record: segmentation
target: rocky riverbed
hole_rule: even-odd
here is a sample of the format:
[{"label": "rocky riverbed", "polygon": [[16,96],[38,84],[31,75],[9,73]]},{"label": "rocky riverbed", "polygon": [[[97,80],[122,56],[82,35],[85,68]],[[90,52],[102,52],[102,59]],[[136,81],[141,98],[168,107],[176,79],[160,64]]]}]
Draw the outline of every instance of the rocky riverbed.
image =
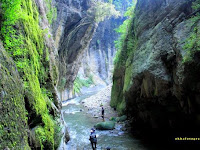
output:
[{"label": "rocky riverbed", "polygon": [[91,114],[94,118],[101,119],[101,105],[103,105],[105,112],[105,120],[109,120],[111,116],[112,117],[117,117],[118,115],[116,111],[114,111],[114,109],[110,107],[111,90],[112,85],[111,84],[107,86],[101,90],[96,94],[91,96],[91,97],[85,99],[81,102],[85,108],[87,108],[89,114]]},{"label": "rocky riverbed", "polygon": [[[63,107],[62,110],[65,122],[69,132],[70,139],[66,146],[61,145],[59,150],[68,149],[91,149],[90,140],[89,142],[90,129],[96,125],[97,123],[102,122],[101,113],[101,109],[100,105],[103,104],[105,111],[105,121],[108,121],[110,117],[117,117],[117,112],[112,109],[109,105],[110,101],[110,95],[111,85],[101,89],[97,93],[93,95],[90,93],[67,101],[63,103]],[[128,122],[126,121],[122,122],[116,122],[114,130],[96,130],[97,137],[98,141],[97,148],[98,150],[103,149],[110,146],[113,150],[117,150],[121,149],[126,150],[134,149],[141,150],[147,150],[146,146],[143,145],[140,140],[134,138],[127,130],[127,126],[124,125]]]}]

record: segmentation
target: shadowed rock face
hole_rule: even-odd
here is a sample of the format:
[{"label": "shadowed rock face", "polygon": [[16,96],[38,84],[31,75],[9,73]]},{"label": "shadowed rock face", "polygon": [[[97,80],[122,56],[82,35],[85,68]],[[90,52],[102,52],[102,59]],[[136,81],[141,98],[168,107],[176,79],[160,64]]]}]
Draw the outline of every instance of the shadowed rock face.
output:
[{"label": "shadowed rock face", "polygon": [[62,97],[63,99],[67,99],[72,97],[72,93],[73,85],[73,81],[75,80],[80,64],[81,58],[84,52],[84,51],[88,45],[96,28],[96,25],[94,21],[94,16],[90,16],[87,12],[88,8],[92,5],[90,1],[86,0],[71,0],[73,1],[67,0],[58,0],[60,1],[55,1],[57,2],[57,6],[58,14],[57,19],[54,23],[53,27],[55,38],[56,45],[58,49],[60,64],[59,71],[60,69],[60,79],[65,78],[67,82],[65,86],[66,90],[62,93]]},{"label": "shadowed rock face", "polygon": [[[200,61],[199,52],[195,53],[191,61],[187,63],[183,63],[183,58],[187,52],[184,48],[184,43],[190,35],[193,30],[192,24],[192,20],[189,16],[193,12],[191,7],[192,2],[188,0],[175,0],[171,1],[161,0],[138,0],[135,12],[136,17],[133,21],[132,27],[128,34],[135,38],[135,46],[131,51],[127,51],[127,39],[121,54],[122,54],[121,60],[115,67],[113,79],[112,96],[111,105],[117,108],[121,113],[128,112],[128,115],[134,119],[134,127],[139,128],[163,128],[167,127],[174,128],[182,128],[190,126],[198,126],[200,122],[199,118],[200,114],[199,110],[200,106],[200,83],[199,72],[200,68],[199,61]],[[199,21],[196,26],[199,27]]]},{"label": "shadowed rock face", "polygon": [[4,50],[2,43],[0,41],[0,115],[0,132],[1,130],[0,139],[1,143],[0,145],[0,149],[4,149],[6,146],[11,147],[12,143],[16,143],[18,149],[24,149],[28,148],[27,135],[26,131],[27,127],[26,122],[26,113],[24,99],[23,93],[24,95],[23,85],[21,81],[17,70],[13,60],[9,57],[8,53]]}]

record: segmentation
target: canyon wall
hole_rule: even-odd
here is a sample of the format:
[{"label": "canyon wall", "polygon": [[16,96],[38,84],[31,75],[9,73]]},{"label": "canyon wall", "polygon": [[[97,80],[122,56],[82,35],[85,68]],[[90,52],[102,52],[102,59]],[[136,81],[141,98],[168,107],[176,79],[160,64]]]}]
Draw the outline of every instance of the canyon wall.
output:
[{"label": "canyon wall", "polygon": [[9,0],[0,2],[0,21],[1,31],[0,58],[1,56],[0,67],[1,70],[0,75],[0,110],[1,114],[0,119],[0,149],[10,148],[11,149],[56,149],[63,142],[67,142],[69,139],[61,114],[61,101],[72,97],[73,83],[76,77],[84,51],[88,46],[97,26],[94,13],[87,11],[95,5],[89,0],[29,0],[25,1],[21,0]]},{"label": "canyon wall", "polygon": [[123,22],[124,18],[122,17],[121,17],[117,19],[115,18],[106,19],[105,21],[101,22],[100,22],[94,35],[87,50],[85,51],[82,62],[80,70],[78,75],[86,77],[88,77],[92,76],[94,84],[99,85],[97,84],[107,85],[105,84],[110,84],[112,81],[113,62],[113,60],[115,53],[115,46],[114,41],[118,39],[119,36],[120,35],[113,30],[118,27]]},{"label": "canyon wall", "polygon": [[0,149],[14,149],[18,150],[25,149],[55,149],[59,146],[62,136],[64,136],[61,130],[64,126],[60,115],[61,101],[58,97],[56,87],[58,83],[59,72],[58,71],[58,53],[52,34],[51,23],[56,17],[57,11],[54,6],[56,2],[48,0],[29,0],[25,1],[19,0],[12,0],[8,1],[0,1],[0,18],[1,34],[0,55],[1,59],[0,64],[0,86],[1,84],[0,93]]},{"label": "canyon wall", "polygon": [[200,82],[199,73],[200,68],[199,63],[200,59],[199,50],[199,32],[200,26],[198,8],[192,8],[192,3],[195,1],[187,0],[138,0],[134,13],[135,15],[131,21],[127,36],[124,40],[124,44],[117,63],[114,70],[113,81],[111,105],[117,109],[122,114],[126,113],[133,120],[133,127],[138,129],[151,128],[182,128],[191,127],[191,129],[197,127],[200,123],[200,90],[199,86]]},{"label": "canyon wall", "polygon": [[53,24],[53,29],[55,41],[55,44],[58,49],[59,57],[59,73],[60,71],[58,89],[61,91],[60,96],[62,100],[66,100],[73,97],[73,83],[75,79],[79,69],[84,51],[86,50],[89,44],[96,29],[97,25],[94,19],[95,19],[94,14],[89,14],[88,9],[94,5],[91,1],[85,0],[77,1],[79,0],[68,1],[64,0],[62,1],[56,1],[58,13],[56,21]]},{"label": "canyon wall", "polygon": [[131,0],[123,0],[119,1],[117,0],[113,0],[113,5],[115,5],[115,9],[120,12],[120,16],[117,18],[112,17],[103,21],[99,23],[95,33],[91,41],[89,46],[85,52],[82,59],[81,66],[78,73],[78,77],[80,77],[83,79],[88,77],[93,79],[93,84],[98,85],[106,85],[112,83],[112,78],[114,67],[114,62],[113,62],[115,54],[116,54],[115,41],[117,41],[119,37],[119,33],[116,32],[116,30],[123,22],[126,18],[124,14],[127,10],[127,8],[131,6],[132,2]]}]

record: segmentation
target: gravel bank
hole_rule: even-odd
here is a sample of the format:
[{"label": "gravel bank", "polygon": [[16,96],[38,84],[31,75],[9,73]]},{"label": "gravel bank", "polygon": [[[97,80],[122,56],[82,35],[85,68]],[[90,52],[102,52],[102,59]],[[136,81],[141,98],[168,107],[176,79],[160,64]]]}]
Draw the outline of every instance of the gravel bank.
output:
[{"label": "gravel bank", "polygon": [[88,113],[92,115],[94,117],[98,119],[101,119],[101,104],[103,105],[105,112],[105,120],[109,120],[110,117],[115,117],[117,116],[117,112],[112,108],[110,106],[111,93],[111,89],[112,85],[111,84],[101,90],[96,94],[88,98],[83,100],[82,103],[84,106],[85,107],[88,109]]}]

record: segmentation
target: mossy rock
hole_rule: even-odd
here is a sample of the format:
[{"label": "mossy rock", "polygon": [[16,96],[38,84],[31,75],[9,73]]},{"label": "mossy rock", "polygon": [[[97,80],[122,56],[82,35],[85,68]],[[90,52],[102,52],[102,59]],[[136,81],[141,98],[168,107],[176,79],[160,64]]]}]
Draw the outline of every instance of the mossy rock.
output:
[{"label": "mossy rock", "polygon": [[108,120],[112,121],[116,121],[116,117],[110,117],[110,119]]},{"label": "mossy rock", "polygon": [[115,122],[113,121],[107,121],[105,122],[101,122],[96,124],[95,127],[96,129],[103,130],[110,130],[114,129],[115,125]]},{"label": "mossy rock", "polygon": [[126,120],[128,118],[126,117],[128,116],[125,115],[121,116],[119,121],[122,122]]},{"label": "mossy rock", "polygon": [[117,117],[116,120],[116,122],[119,122],[120,118],[121,117]]},{"label": "mossy rock", "polygon": [[126,117],[128,116],[124,115],[120,117],[117,117],[116,120],[118,122],[122,122],[126,120],[128,118]]},{"label": "mossy rock", "polygon": [[30,148],[28,144],[27,126],[26,113],[25,104],[23,94],[24,94],[24,90],[22,82],[15,65],[13,61],[9,56],[7,52],[5,50],[0,40],[0,150],[9,149],[13,149],[17,150],[20,149],[24,149],[29,150]]}]

